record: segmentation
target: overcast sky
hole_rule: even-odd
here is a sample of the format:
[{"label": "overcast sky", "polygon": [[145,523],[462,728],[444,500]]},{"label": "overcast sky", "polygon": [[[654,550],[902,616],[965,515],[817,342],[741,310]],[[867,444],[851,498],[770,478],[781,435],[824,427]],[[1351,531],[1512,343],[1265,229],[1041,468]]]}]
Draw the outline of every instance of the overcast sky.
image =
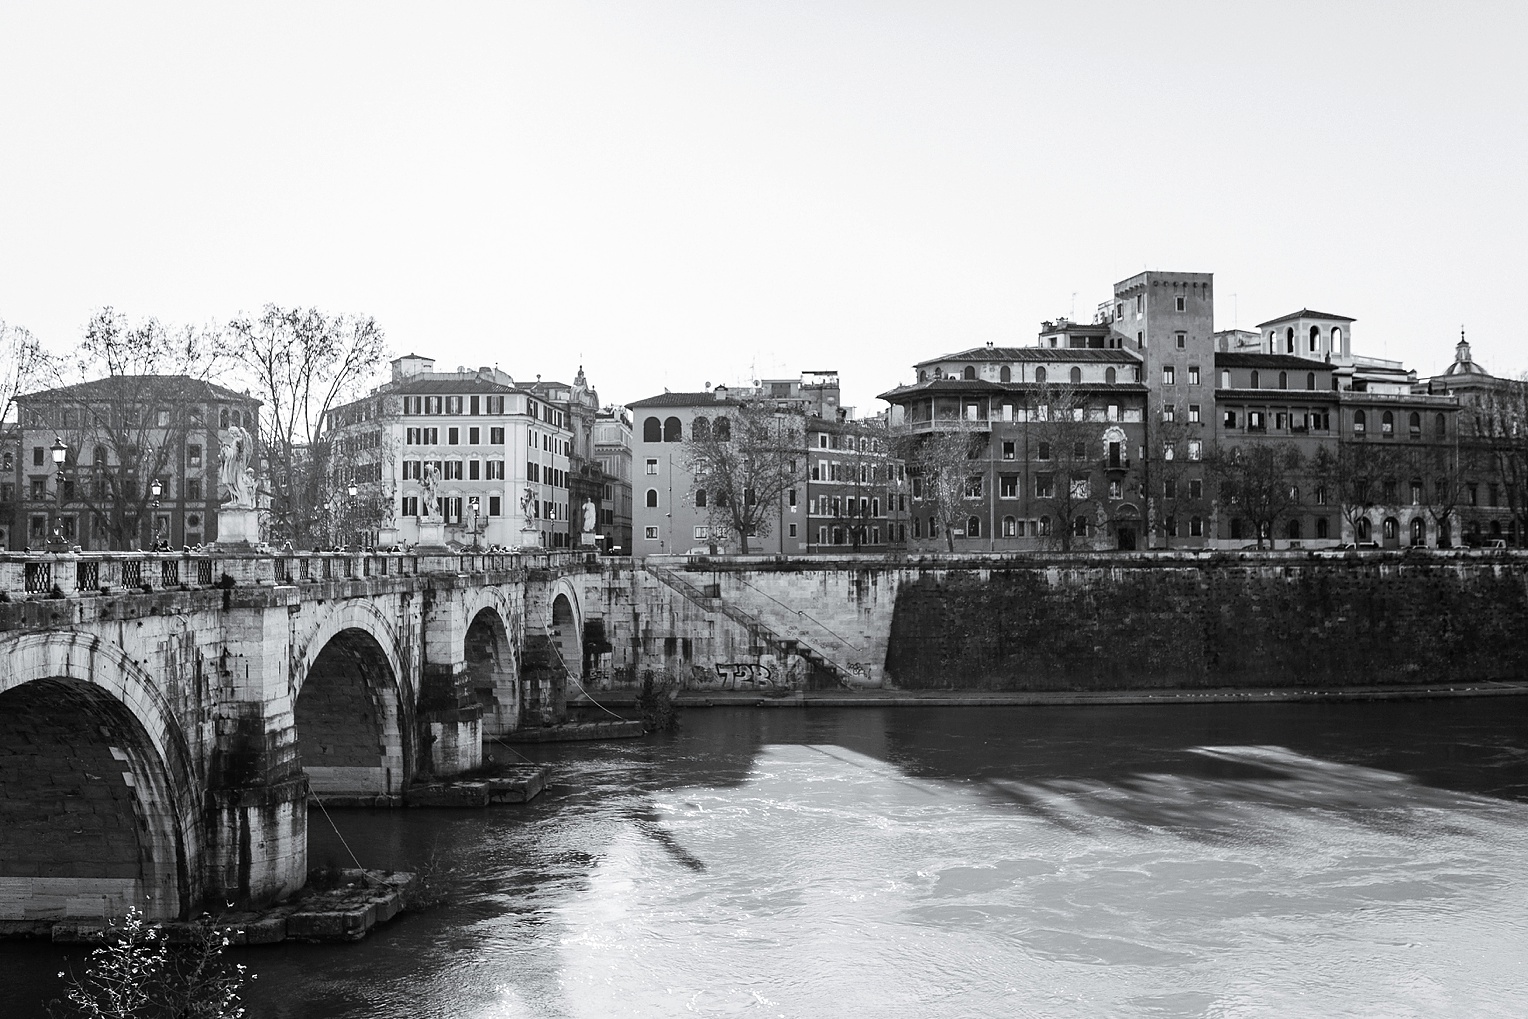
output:
[{"label": "overcast sky", "polygon": [[1090,315],[1115,282],[1146,268],[1216,273],[1217,327],[1248,326],[1303,306],[1354,317],[1357,352],[1403,359],[1425,375],[1444,367],[1465,324],[1478,359],[1500,375],[1528,369],[1528,348],[1500,325],[1501,308],[1522,290],[1528,222],[1527,4],[1267,4],[852,2],[557,3],[142,5],[5,2],[0,13],[0,317],[68,348],[95,306],[178,323],[221,319],[272,302],[375,315],[397,352],[569,381],[580,361],[607,403],[714,383],[836,369],[862,412],[923,358],[984,343],[1031,344],[1042,318]]}]

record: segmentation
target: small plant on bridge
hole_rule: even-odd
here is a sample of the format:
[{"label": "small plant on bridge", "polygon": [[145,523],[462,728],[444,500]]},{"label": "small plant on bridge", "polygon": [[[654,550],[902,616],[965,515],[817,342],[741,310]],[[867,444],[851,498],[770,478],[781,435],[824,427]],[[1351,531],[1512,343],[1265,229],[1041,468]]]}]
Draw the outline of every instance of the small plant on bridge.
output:
[{"label": "small plant on bridge", "polygon": [[243,964],[230,964],[222,955],[229,942],[228,933],[205,916],[188,927],[188,937],[171,939],[165,927],[145,921],[142,912],[131,908],[125,917],[107,926],[102,943],[87,956],[83,976],[61,971],[59,977],[68,981],[65,1000],[50,1002],[49,1016],[102,1019],[241,1019],[246,1013],[240,997],[246,977],[253,979]]}]

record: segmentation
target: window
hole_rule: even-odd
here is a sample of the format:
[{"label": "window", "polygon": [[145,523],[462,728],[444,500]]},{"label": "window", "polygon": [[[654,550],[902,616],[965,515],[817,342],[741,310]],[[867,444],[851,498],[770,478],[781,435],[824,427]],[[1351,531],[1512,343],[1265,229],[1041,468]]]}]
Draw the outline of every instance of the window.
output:
[{"label": "window", "polygon": [[1188,419],[1190,423],[1201,423],[1201,410],[1200,405],[1192,404],[1189,407],[1189,417]]},{"label": "window", "polygon": [[202,467],[202,446],[199,444],[192,444],[187,447],[187,452],[188,466],[193,467]]},{"label": "window", "polygon": [[682,441],[682,425],[679,419],[674,416],[667,417],[663,424],[663,441],[668,442],[677,442]]},{"label": "window", "polygon": [[1189,527],[1190,536],[1195,537],[1199,537],[1203,536],[1203,522],[1201,517],[1195,516],[1190,518]]},{"label": "window", "polygon": [[185,496],[188,501],[200,501],[202,498],[202,488],[200,479],[187,479],[185,483]]},{"label": "window", "polygon": [[1329,535],[1329,528],[1328,519],[1321,517],[1316,519],[1315,530],[1315,536],[1319,539],[1326,539]]},{"label": "window", "polygon": [[963,368],[962,377],[965,380],[976,380],[977,376],[974,366],[967,365]]},{"label": "window", "polygon": [[1422,502],[1423,486],[1420,479],[1413,479],[1410,483],[1410,497],[1411,505],[1418,505]]},{"label": "window", "polygon": [[489,431],[490,439],[490,444],[503,444],[505,441],[505,429],[502,427],[490,427]]},{"label": "window", "polygon": [[448,436],[447,441],[449,445],[455,445],[459,444],[460,429],[456,427],[450,427],[446,430]]},{"label": "window", "polygon": [[45,452],[44,447],[38,446],[33,448],[33,466],[40,467],[44,466],[45,458]]},{"label": "window", "polygon": [[1034,492],[1036,498],[1050,498],[1054,496],[1053,481],[1053,473],[1038,473],[1035,475]]},{"label": "window", "polygon": [[1188,441],[1188,457],[1190,461],[1197,461],[1201,459],[1202,453],[1202,444],[1200,440],[1194,439]]},{"label": "window", "polygon": [[404,496],[401,501],[401,512],[403,516],[419,516],[419,496]]},{"label": "window", "polygon": [[1175,444],[1171,442],[1166,442],[1163,448],[1163,459],[1166,461],[1171,461],[1175,459]]},{"label": "window", "polygon": [[698,488],[694,494],[694,505],[698,508],[707,508],[707,490]]},{"label": "window", "polygon": [[1247,414],[1247,429],[1250,431],[1266,431],[1266,420],[1265,413],[1261,411],[1249,411]]},{"label": "window", "polygon": [[645,463],[645,473],[648,475],[657,475],[659,462],[658,458],[646,458]]},{"label": "window", "polygon": [[486,478],[489,480],[504,480],[505,476],[505,462],[500,459],[491,459],[486,462]]},{"label": "window", "polygon": [[1220,377],[1220,388],[1230,389],[1230,374],[1229,369],[1222,369]]},{"label": "window", "polygon": [[1117,372],[1115,368],[1110,367],[1105,370],[1105,382],[1109,385],[1113,385],[1117,383]]},{"label": "window", "polygon": [[1012,376],[1011,368],[1006,365],[1000,367],[999,372],[999,381],[1005,383],[1011,382]]},{"label": "window", "polygon": [[1000,476],[1000,498],[1010,499],[1018,497],[1019,478],[1017,474],[1004,474]]},{"label": "window", "polygon": [[[480,427],[470,427],[468,430],[468,438],[469,444],[475,445],[480,444],[481,431]],[[474,403],[476,403],[477,397],[473,397]]]},{"label": "window", "polygon": [[1385,411],[1382,416],[1381,423],[1381,431],[1383,436],[1388,437],[1394,434],[1394,416],[1392,411]]},{"label": "window", "polygon": [[1166,536],[1171,537],[1178,537],[1178,528],[1176,518],[1171,515],[1165,516],[1164,529]]},{"label": "window", "polygon": [[1035,369],[1034,377],[1037,384],[1044,384],[1047,380],[1047,374],[1046,369],[1042,366],[1040,366]]},{"label": "window", "polygon": [[1250,388],[1255,389],[1260,388],[1260,374],[1258,370],[1255,369],[1250,372]]},{"label": "window", "polygon": [[1002,459],[1007,460],[1014,460],[1016,455],[1015,450],[1015,445],[1014,441],[1008,440],[1002,442]]},{"label": "window", "polygon": [[981,520],[976,516],[973,515],[968,517],[966,531],[968,537],[981,537]]},{"label": "window", "polygon": [[724,417],[719,417],[714,421],[713,432],[713,436],[716,441],[730,441],[730,422],[728,418]]},{"label": "window", "polygon": [[659,492],[655,489],[649,489],[646,493],[646,507],[651,508],[657,508],[659,504]]},{"label": "window", "polygon": [[1175,310],[1178,312],[1185,312],[1186,298],[1183,296],[1177,296],[1175,299]]},{"label": "window", "polygon": [[969,499],[982,497],[984,487],[982,475],[974,475],[967,478],[964,488],[964,496]]},{"label": "window", "polygon": [[1037,459],[1043,461],[1048,461],[1050,458],[1050,444],[1046,441],[1039,441],[1037,448]]},{"label": "window", "polygon": [[659,536],[659,528],[656,526],[646,526],[644,530],[644,538],[647,540],[657,540]]},{"label": "window", "polygon": [[1194,500],[1202,499],[1203,495],[1203,483],[1201,478],[1190,479],[1189,486],[1190,498]]},{"label": "window", "polygon": [[649,417],[645,419],[643,427],[643,442],[658,442],[662,441],[662,424],[658,418],[654,417]]},{"label": "window", "polygon": [[1117,480],[1110,480],[1108,483],[1108,498],[1112,500],[1117,500],[1122,498],[1123,494],[1123,490],[1121,482]]},{"label": "window", "polygon": [[1163,366],[1163,384],[1168,385],[1174,384],[1175,380],[1175,371],[1174,366],[1170,365]]},{"label": "window", "polygon": [[1082,380],[1080,367],[1072,367],[1069,373],[1069,380],[1072,385],[1076,385],[1080,384]]},{"label": "window", "polygon": [[1051,532],[1051,518],[1047,515],[1042,515],[1039,519],[1037,525],[1037,534],[1042,537],[1049,536]]},{"label": "window", "polygon": [[1002,523],[1002,537],[1014,537],[1019,535],[1017,520],[1012,516],[1004,516]]},{"label": "window", "polygon": [[1164,422],[1174,422],[1176,419],[1176,412],[1175,405],[1171,404],[1165,404],[1162,409],[1162,418]]},{"label": "window", "polygon": [[1362,409],[1354,411],[1353,426],[1353,432],[1356,434],[1364,434],[1366,430],[1366,414]]},{"label": "window", "polygon": [[1233,429],[1237,427],[1237,422],[1238,416],[1236,410],[1226,410],[1224,417],[1224,426],[1228,429]]},{"label": "window", "polygon": [[798,536],[798,526],[795,522],[788,525],[788,536],[794,538]]},{"label": "window", "polygon": [[1288,389],[1288,373],[1284,371],[1279,372],[1278,380],[1279,384],[1278,388],[1282,390]]},{"label": "window", "polygon": [[1200,385],[1200,371],[1198,366],[1188,366],[1188,376],[1187,380],[1190,385]]},{"label": "window", "polygon": [[1074,536],[1079,537],[1087,537],[1088,522],[1086,516],[1079,514],[1073,521],[1072,531]]},{"label": "window", "polygon": [[1308,372],[1306,380],[1306,389],[1312,391],[1316,390],[1316,378],[1314,372]]},{"label": "window", "polygon": [[449,460],[444,463],[443,479],[448,480],[463,480],[463,463],[459,460]]},{"label": "window", "polygon": [[695,525],[692,530],[692,537],[696,540],[708,540],[710,529],[708,525]]},{"label": "window", "polygon": [[1186,348],[1186,333],[1182,331],[1175,332],[1176,347],[1181,350]]},{"label": "window", "polygon": [[1419,412],[1410,412],[1408,420],[1408,426],[1409,438],[1413,440],[1420,440],[1422,431],[1421,418]]},{"label": "window", "polygon": [[1446,421],[1445,416],[1442,412],[1435,414],[1435,437],[1441,439],[1446,437]]}]

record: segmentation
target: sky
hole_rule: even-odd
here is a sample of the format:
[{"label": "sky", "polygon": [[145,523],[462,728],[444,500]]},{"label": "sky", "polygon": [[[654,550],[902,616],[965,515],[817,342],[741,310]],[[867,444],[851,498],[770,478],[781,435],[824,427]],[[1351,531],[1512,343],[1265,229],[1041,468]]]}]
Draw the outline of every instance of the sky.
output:
[{"label": "sky", "polygon": [[1044,318],[1089,319],[1115,283],[1145,268],[1216,273],[1216,328],[1248,327],[1303,306],[1354,317],[1355,352],[1400,359],[1426,376],[1446,367],[1463,326],[1479,360],[1498,375],[1528,370],[1528,351],[1489,316],[1524,278],[1528,168],[1528,3],[974,3],[962,0],[735,2],[100,4],[3,0],[0,4],[0,317],[64,351],[100,305],[174,324],[224,320],[273,302],[376,317],[395,352],[570,381],[580,363],[606,404],[716,384],[838,370],[847,402],[865,413],[920,360],[986,343],[1031,345]]}]

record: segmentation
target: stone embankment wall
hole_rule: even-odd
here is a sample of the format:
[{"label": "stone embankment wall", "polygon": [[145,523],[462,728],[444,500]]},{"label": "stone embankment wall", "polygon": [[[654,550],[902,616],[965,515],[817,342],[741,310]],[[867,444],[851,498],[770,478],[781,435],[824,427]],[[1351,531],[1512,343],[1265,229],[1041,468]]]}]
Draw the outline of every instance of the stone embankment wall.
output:
[{"label": "stone embankment wall", "polygon": [[1376,684],[1522,678],[1528,668],[1528,648],[1523,639],[1528,618],[1528,562],[1399,555],[1289,561],[1278,556],[1216,556],[1199,562],[1055,563],[1028,568],[926,571],[903,580],[888,643],[887,669],[898,687],[1012,690]]},{"label": "stone embankment wall", "polygon": [[603,617],[614,648],[600,686],[628,686],[649,669],[690,689],[796,689],[820,683],[823,671],[797,669],[790,642],[809,645],[838,666],[834,684],[912,689],[1041,690],[1380,684],[1522,678],[1528,670],[1528,554],[1436,553],[1365,553],[1337,556],[1274,553],[1100,554],[901,558],[672,560],[652,568],[612,560],[585,602]]}]

